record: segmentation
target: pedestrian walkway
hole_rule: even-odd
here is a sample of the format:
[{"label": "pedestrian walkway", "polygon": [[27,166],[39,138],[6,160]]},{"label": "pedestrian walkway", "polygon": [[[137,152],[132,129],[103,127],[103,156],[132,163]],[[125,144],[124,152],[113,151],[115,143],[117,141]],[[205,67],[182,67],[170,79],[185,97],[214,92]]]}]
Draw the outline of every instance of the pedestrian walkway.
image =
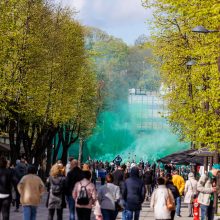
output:
[{"label": "pedestrian walkway", "polygon": [[[149,206],[149,202],[145,202],[143,205],[143,208],[141,212],[140,219],[141,220],[154,220],[153,213]],[[37,211],[37,220],[47,220],[48,213],[48,209],[45,207],[46,201],[46,197],[44,197],[42,202]],[[10,220],[22,220],[22,207],[20,207],[20,211],[18,212],[14,212],[15,208],[13,206],[11,209],[11,216]],[[192,218],[187,217],[187,208],[184,204],[181,210],[183,212],[181,213],[182,217],[177,219],[186,220],[191,220],[194,218],[190,217]],[[64,208],[63,219],[64,220],[69,220],[69,215],[68,208],[66,208],[65,210]],[[121,218],[121,213],[119,213],[117,220],[120,220]],[[95,220],[94,215],[93,217],[92,215],[91,220]],[[54,219],[56,219],[55,217]]]}]

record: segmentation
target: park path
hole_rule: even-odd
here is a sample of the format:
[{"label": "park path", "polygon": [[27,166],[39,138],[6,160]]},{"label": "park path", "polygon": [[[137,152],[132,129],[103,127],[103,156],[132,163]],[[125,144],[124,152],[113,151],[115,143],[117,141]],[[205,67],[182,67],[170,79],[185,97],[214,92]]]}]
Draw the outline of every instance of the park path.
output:
[{"label": "park path", "polygon": [[[42,199],[42,201],[40,205],[37,210],[37,219],[35,220],[47,220],[48,214],[48,210],[45,205],[46,203],[46,201],[47,195],[45,194]],[[144,202],[142,208],[140,216],[140,220],[154,220],[154,217],[152,209],[151,210],[149,202]],[[19,212],[14,212],[15,208],[16,207],[11,207],[11,209],[10,220],[22,220],[22,206],[20,206],[20,208]],[[191,218],[187,217],[188,214],[187,211],[188,210],[186,204],[182,204],[181,212],[182,217],[178,219],[185,220],[193,220],[192,216]],[[69,213],[68,208],[65,208],[63,214],[63,220],[69,220]],[[117,220],[121,220],[121,213],[119,213],[117,219]],[[97,183],[97,188],[99,188],[100,184],[99,180]],[[95,220],[94,216],[92,214],[91,219],[91,220]],[[178,218],[177,216],[176,219]]]},{"label": "park path", "polygon": [[[145,202],[143,205],[142,212],[141,210],[140,220],[154,220],[153,213],[149,206],[149,202]],[[46,197],[44,197],[41,204],[38,208],[37,213],[37,220],[47,220],[48,211],[46,207],[45,206],[46,201]],[[12,207],[11,210],[11,215],[10,220],[22,220],[22,207],[20,207],[20,211],[18,213],[13,211],[16,208]],[[181,205],[183,206],[181,210],[182,212],[182,217],[178,219],[185,220],[191,220],[194,218],[188,218],[187,215],[187,208],[185,204]],[[66,208],[65,210],[64,208],[63,219],[64,220],[69,220],[69,215],[68,208]],[[121,218],[121,214],[120,212],[116,220],[120,220]],[[93,217],[92,215],[91,220],[95,220],[94,215]],[[55,217],[54,219],[56,219]]]}]

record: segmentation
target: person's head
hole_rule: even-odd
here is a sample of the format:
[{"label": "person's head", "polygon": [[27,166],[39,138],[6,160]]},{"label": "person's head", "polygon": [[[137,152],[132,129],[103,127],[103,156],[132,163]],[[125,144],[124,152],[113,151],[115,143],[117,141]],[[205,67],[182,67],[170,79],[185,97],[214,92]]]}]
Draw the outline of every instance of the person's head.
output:
[{"label": "person's head", "polygon": [[68,160],[70,162],[75,158],[73,157],[69,157]]},{"label": "person's head", "polygon": [[188,179],[193,179],[194,177],[194,175],[191,171],[188,175]]},{"label": "person's head", "polygon": [[85,171],[83,171],[83,177],[87,179],[88,180],[92,179],[91,178],[91,172],[87,170]]},{"label": "person's head", "polygon": [[56,164],[57,163],[59,165],[63,165],[62,161],[61,160],[57,160]]},{"label": "person's head", "polygon": [[220,170],[220,164],[213,164],[211,172],[212,172],[213,176],[217,176],[217,174]]},{"label": "person's head", "polygon": [[136,166],[135,166],[131,168],[131,172],[130,173],[131,177],[139,177],[139,168]]},{"label": "person's head", "polygon": [[158,185],[164,185],[165,183],[165,179],[163,177],[159,177],[157,180]]},{"label": "person's head", "polygon": [[160,172],[160,177],[164,177],[165,175],[165,173],[163,169],[161,169]]},{"label": "person's head", "polygon": [[124,164],[122,164],[121,167],[123,170],[124,172],[126,170],[127,166]]},{"label": "person's head", "polygon": [[109,183],[113,183],[114,177],[113,179],[113,175],[109,173],[109,174],[106,175],[106,182]]},{"label": "person's head", "polygon": [[7,167],[7,163],[8,163],[6,158],[2,156],[1,158],[0,156],[0,168],[6,168]]},{"label": "person's head", "polygon": [[173,173],[174,175],[178,175],[179,173],[179,171],[178,170],[174,170]]},{"label": "person's head", "polygon": [[36,174],[37,170],[35,166],[31,165],[29,165],[27,171],[28,174]]},{"label": "person's head", "polygon": [[82,169],[84,171],[89,171],[90,169],[89,165],[85,163],[84,162]]},{"label": "person's head", "polygon": [[165,177],[165,180],[168,182],[172,181],[172,175],[169,173],[167,173]]},{"label": "person's head", "polygon": [[72,169],[78,166],[78,160],[74,159],[70,162],[70,168]]},{"label": "person's head", "polygon": [[59,164],[55,163],[57,164],[54,164],[51,168],[50,172],[50,176],[55,177],[60,176],[58,175],[63,175],[64,173],[64,169],[63,165]]}]

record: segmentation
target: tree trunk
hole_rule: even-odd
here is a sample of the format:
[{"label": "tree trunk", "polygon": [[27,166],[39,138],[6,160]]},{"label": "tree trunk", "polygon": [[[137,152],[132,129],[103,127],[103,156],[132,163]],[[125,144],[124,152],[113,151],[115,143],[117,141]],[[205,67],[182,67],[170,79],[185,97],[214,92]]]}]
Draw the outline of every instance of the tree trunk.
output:
[{"label": "tree trunk", "polygon": [[81,165],[83,153],[83,141],[81,137],[79,140],[79,153],[78,160],[78,164]]},{"label": "tree trunk", "polygon": [[15,144],[15,142],[16,128],[16,124],[15,120],[10,120],[9,125],[9,135],[10,149],[11,163],[15,165],[16,164],[16,160],[19,158],[20,154],[20,138],[17,133],[16,142]]}]

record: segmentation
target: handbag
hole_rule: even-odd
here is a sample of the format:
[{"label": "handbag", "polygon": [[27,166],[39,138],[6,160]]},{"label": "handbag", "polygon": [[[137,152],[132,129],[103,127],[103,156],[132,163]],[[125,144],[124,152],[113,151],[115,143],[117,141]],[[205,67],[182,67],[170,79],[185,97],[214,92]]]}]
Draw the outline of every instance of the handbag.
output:
[{"label": "handbag", "polygon": [[168,189],[167,188],[168,196],[166,202],[167,209],[170,211],[175,210],[175,203]]},{"label": "handbag", "polygon": [[123,207],[120,205],[119,201],[116,201],[115,204],[115,210],[119,212],[123,211]]}]

